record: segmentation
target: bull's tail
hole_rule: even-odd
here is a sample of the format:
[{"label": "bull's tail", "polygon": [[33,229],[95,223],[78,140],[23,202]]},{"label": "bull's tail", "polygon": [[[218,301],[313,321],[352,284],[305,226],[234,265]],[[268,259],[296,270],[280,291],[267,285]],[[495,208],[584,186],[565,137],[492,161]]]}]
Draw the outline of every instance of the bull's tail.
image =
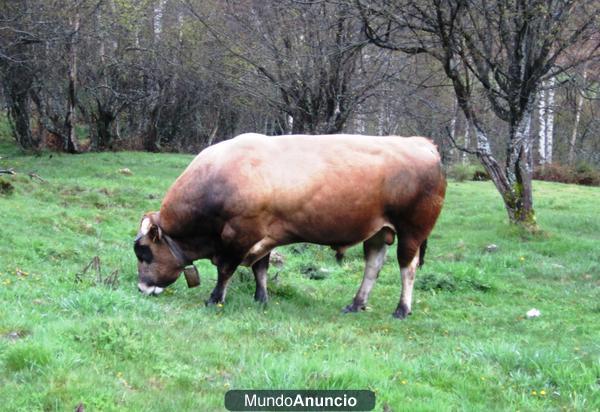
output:
[{"label": "bull's tail", "polygon": [[425,239],[422,243],[419,249],[419,261],[418,265],[419,267],[423,266],[425,262],[424,259],[427,247],[427,239]]}]

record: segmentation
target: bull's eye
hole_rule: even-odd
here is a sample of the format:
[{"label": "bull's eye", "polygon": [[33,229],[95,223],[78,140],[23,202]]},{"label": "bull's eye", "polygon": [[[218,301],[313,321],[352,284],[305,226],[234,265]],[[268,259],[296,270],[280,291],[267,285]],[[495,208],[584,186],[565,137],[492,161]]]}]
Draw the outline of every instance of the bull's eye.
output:
[{"label": "bull's eye", "polygon": [[140,244],[140,242],[136,241],[134,245],[134,250],[137,257],[140,262],[144,262],[149,264],[152,262],[153,258],[153,254],[149,246]]}]

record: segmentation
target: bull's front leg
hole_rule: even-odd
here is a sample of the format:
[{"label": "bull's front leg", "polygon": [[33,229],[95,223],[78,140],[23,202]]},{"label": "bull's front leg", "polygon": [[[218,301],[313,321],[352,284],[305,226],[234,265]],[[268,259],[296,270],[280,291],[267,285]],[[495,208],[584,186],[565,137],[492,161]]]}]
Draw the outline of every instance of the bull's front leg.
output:
[{"label": "bull's front leg", "polygon": [[365,260],[365,267],[363,279],[359,289],[353,300],[354,301],[343,310],[344,313],[357,312],[361,310],[365,310],[368,298],[371,290],[377,278],[385,260],[387,249],[387,245],[385,241],[386,232],[383,230],[367,240],[363,244],[363,248]]},{"label": "bull's front leg", "polygon": [[254,274],[256,284],[256,288],[254,298],[256,302],[266,303],[268,299],[267,286],[267,276],[269,265],[270,252],[251,266]]},{"label": "bull's front leg", "polygon": [[221,260],[217,263],[218,275],[217,283],[210,296],[206,303],[206,305],[216,304],[224,302],[228,285],[234,272],[239,264],[239,260]]}]

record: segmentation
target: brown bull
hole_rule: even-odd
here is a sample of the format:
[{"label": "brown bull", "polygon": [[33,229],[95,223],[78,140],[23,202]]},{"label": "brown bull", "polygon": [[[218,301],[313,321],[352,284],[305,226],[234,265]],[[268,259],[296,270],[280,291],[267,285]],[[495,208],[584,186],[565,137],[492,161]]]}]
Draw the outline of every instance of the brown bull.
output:
[{"label": "brown bull", "polygon": [[425,252],[426,241],[442,208],[446,185],[436,148],[427,138],[379,137],[348,135],[267,137],[259,134],[244,134],[234,139],[217,144],[202,151],[168,190],[159,211],[144,215],[135,244],[135,251],[138,258],[139,289],[146,294],[157,294],[178,278],[183,269],[197,259],[208,258],[218,267],[218,281],[207,303],[223,303],[229,279],[239,265],[251,266],[256,280],[255,300],[264,302],[267,298],[266,283],[270,252],[278,246],[299,242],[329,245],[341,254],[348,247],[362,242],[366,264],[363,281],[352,303],[345,308],[348,313],[364,309],[371,289],[383,264],[388,246],[398,239],[397,254],[402,280],[401,299],[393,316],[403,318],[410,314],[415,271]]}]

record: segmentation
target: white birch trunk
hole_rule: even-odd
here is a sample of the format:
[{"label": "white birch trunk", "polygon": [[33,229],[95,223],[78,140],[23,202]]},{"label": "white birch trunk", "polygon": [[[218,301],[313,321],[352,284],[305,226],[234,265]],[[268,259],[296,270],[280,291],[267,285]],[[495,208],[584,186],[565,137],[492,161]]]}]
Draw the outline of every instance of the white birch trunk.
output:
[{"label": "white birch trunk", "polygon": [[364,114],[362,112],[362,106],[358,106],[356,112],[355,121],[354,119],[355,129],[358,134],[365,134],[366,130],[366,123]]},{"label": "white birch trunk", "polygon": [[[575,148],[581,116],[583,105],[584,99],[583,90],[578,95],[575,114],[575,118],[572,132],[569,144],[568,163],[571,164],[573,163],[575,156]],[[587,74],[587,62],[584,64],[582,76],[583,78],[582,88],[586,88]]]},{"label": "white birch trunk", "polygon": [[546,163],[553,163],[553,138],[554,116],[555,90],[555,84],[556,80],[553,76],[549,81],[549,89],[547,93],[546,116],[546,125],[545,129],[546,133],[545,159]]},{"label": "white birch trunk", "polygon": [[539,164],[542,165],[553,162],[553,131],[554,121],[555,85],[556,79],[551,77],[548,81],[542,82],[541,89],[538,93],[538,109],[539,129],[538,136]]},{"label": "white birch trunk", "polygon": [[546,162],[546,105],[545,86],[545,82],[542,82],[541,87],[538,93],[538,113],[539,125],[538,140],[539,162],[540,165],[544,165]]},{"label": "white birch trunk", "polygon": [[[458,109],[458,102],[456,97],[454,97],[453,104],[453,115],[451,120],[450,131],[450,135],[452,142],[456,142],[456,138],[457,120],[459,112]],[[453,146],[450,150],[450,155],[452,159],[454,151],[455,150]],[[460,156],[460,150],[459,152],[459,158]]]},{"label": "white birch trunk", "polygon": [[387,119],[386,110],[386,106],[384,102],[382,101],[381,103],[379,112],[377,118],[378,116],[377,129],[377,135],[382,136],[386,134],[386,117]]},{"label": "white birch trunk", "polygon": [[156,41],[160,40],[161,35],[162,31],[162,23],[165,5],[166,5],[166,0],[158,0],[158,2],[154,8],[153,22],[154,40]]}]

